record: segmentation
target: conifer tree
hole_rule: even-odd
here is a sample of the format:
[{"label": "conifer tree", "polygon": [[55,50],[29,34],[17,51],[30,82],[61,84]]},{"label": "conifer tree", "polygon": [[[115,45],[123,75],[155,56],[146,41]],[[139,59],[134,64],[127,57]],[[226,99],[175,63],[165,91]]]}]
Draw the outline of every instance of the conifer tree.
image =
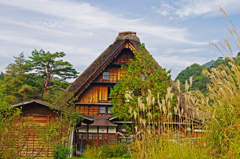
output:
[{"label": "conifer tree", "polygon": [[56,53],[45,52],[44,50],[40,50],[40,51],[35,50],[33,51],[32,52],[32,56],[28,57],[31,59],[26,61],[27,67],[28,65],[29,78],[33,79],[34,80],[41,85],[40,92],[40,96],[41,96],[46,92],[53,89],[54,88],[61,88],[65,89],[66,88],[70,85],[65,79],[76,78],[78,73],[72,66],[68,61],[62,61],[64,60],[60,59],[66,55],[64,52],[54,52]]},{"label": "conifer tree", "polygon": [[7,95],[7,101],[10,103],[12,103],[28,99],[34,95],[34,90],[35,88],[31,85],[28,84],[28,75],[25,73],[27,69],[27,66],[25,62],[24,54],[22,52],[18,57],[14,57],[15,59],[15,63],[9,64],[6,68],[6,72],[4,76],[4,81],[3,81],[6,86],[5,94]]}]

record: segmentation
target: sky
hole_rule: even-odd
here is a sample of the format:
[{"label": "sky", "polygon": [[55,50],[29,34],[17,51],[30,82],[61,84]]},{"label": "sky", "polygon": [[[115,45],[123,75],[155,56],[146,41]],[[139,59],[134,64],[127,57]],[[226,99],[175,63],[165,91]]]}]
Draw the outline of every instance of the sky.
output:
[{"label": "sky", "polygon": [[[219,10],[220,5],[226,12],[237,29],[239,27],[240,5],[240,0],[100,0],[4,0],[0,0],[0,72],[4,72],[7,65],[14,62],[14,56],[18,56],[22,51],[27,59],[33,50],[38,50],[42,49],[51,53],[64,51],[66,55],[63,60],[69,61],[78,72],[83,72],[109,45],[113,43],[119,32],[126,31],[135,31],[140,39],[141,43],[144,43],[147,49],[161,66],[167,70],[171,70],[171,74],[173,79],[184,69],[194,63],[202,64],[214,60],[223,55],[213,46],[209,46],[210,41],[217,42],[222,42],[226,39],[230,39],[227,30],[228,27],[232,27],[228,19],[223,17]],[[237,55],[238,50],[233,47],[233,56]]]}]

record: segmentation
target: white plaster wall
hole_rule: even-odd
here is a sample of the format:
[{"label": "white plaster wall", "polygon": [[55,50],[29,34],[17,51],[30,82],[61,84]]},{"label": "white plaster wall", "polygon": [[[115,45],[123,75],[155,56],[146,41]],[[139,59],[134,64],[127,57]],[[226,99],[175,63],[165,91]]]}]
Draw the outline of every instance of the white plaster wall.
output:
[{"label": "white plaster wall", "polygon": [[92,126],[94,127],[89,126],[89,128],[88,132],[97,133],[97,126]]},{"label": "white plaster wall", "polygon": [[116,133],[116,127],[108,127],[108,133]]},{"label": "white plaster wall", "polygon": [[79,129],[78,128],[78,132],[87,132],[87,126],[84,127]]},{"label": "white plaster wall", "polygon": [[107,127],[101,126],[99,128],[99,133],[107,133]]}]

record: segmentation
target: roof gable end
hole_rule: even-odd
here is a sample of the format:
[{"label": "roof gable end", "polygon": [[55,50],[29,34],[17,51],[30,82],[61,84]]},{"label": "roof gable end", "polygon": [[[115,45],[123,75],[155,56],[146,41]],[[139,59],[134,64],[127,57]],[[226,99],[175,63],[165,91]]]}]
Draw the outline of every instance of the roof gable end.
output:
[{"label": "roof gable end", "polygon": [[68,88],[67,90],[71,92],[74,92],[74,96],[78,96],[90,85],[93,80],[97,78],[97,77],[119,54],[124,48],[128,48],[133,51],[133,52],[139,48],[140,41],[135,32],[121,32],[113,44],[112,44],[93,62]]}]

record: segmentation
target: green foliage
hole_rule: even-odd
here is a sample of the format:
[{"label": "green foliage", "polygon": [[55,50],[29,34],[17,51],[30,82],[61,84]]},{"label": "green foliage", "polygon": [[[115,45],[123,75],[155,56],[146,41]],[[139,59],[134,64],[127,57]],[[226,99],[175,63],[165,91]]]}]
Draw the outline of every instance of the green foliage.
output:
[{"label": "green foliage", "polygon": [[84,157],[89,158],[97,158],[101,159],[110,158],[129,158],[131,157],[129,153],[128,152],[128,147],[121,143],[121,144],[116,145],[112,146],[106,144],[101,146],[92,145],[94,146],[87,145],[87,148],[83,155]]},{"label": "green foliage", "polygon": [[207,86],[208,82],[209,84],[209,78],[208,78],[202,74],[202,71],[206,69],[209,69],[205,66],[201,66],[197,64],[193,64],[189,67],[188,67],[184,70],[179,73],[175,80],[179,80],[181,84],[183,84],[180,88],[182,92],[185,92],[185,84],[184,86],[185,81],[189,79],[192,75],[193,79],[193,84],[191,88],[193,90],[199,90],[204,94],[206,95],[208,93]]},{"label": "green foliage", "polygon": [[70,152],[69,148],[59,143],[58,143],[56,147],[56,149],[53,154],[53,158],[56,159],[66,159]]},{"label": "green foliage", "polygon": [[69,147],[69,134],[71,134],[74,128],[82,119],[82,114],[77,111],[75,111],[74,102],[77,98],[73,98],[73,94],[72,92],[70,93],[66,91],[61,90],[54,94],[53,94],[49,91],[44,94],[43,99],[48,102],[54,105],[54,110],[57,115],[54,120],[50,122],[46,125],[45,126],[41,126],[39,130],[38,130],[40,134],[40,138],[49,146],[45,148],[51,147],[53,146],[57,154],[60,155],[61,151],[57,149],[63,149],[67,147]]},{"label": "green foliage", "polygon": [[214,67],[215,68],[219,66],[220,64],[224,62],[224,58],[222,57],[218,57],[218,58],[210,67],[210,68]]},{"label": "green foliage", "polygon": [[32,56],[28,57],[32,60],[27,60],[26,62],[28,67],[28,71],[31,72],[35,72],[33,73],[29,73],[30,78],[33,79],[39,83],[41,83],[41,94],[43,94],[49,90],[55,87],[63,86],[63,88],[66,88],[69,84],[64,80],[71,78],[76,78],[78,72],[74,69],[70,63],[61,59],[58,59],[63,57],[66,55],[64,52],[60,52],[52,53],[43,51],[45,50],[41,50],[39,51],[35,50],[33,51],[32,52]]},{"label": "green foliage", "polygon": [[4,75],[2,71],[0,74],[0,81],[3,81],[4,79]]},{"label": "green foliage", "polygon": [[32,96],[37,96],[41,99],[43,94],[50,90],[52,94],[59,91],[67,88],[71,84],[65,80],[67,79],[77,77],[77,71],[71,67],[73,66],[68,62],[58,58],[65,57],[65,53],[61,52],[52,53],[48,52],[34,50],[32,53],[32,56],[28,57],[32,60],[25,60],[24,54],[22,52],[18,57],[14,57],[15,59],[14,63],[10,64],[6,67],[6,74],[0,73],[0,80],[7,88],[4,93],[9,97],[6,98],[9,103],[13,103],[28,99],[34,97]]},{"label": "green foliage", "polygon": [[4,76],[4,79],[3,84],[6,85],[6,89],[7,88],[4,93],[7,95],[7,98],[6,98],[9,103],[12,103],[28,99],[34,95],[34,91],[36,90],[34,86],[28,84],[28,75],[25,73],[27,69],[27,66],[25,62],[24,54],[22,52],[18,57],[14,57],[15,59],[15,63],[9,64],[6,68],[6,72]]},{"label": "green foliage", "polygon": [[[110,94],[112,98],[111,102],[113,105],[113,114],[119,119],[128,120],[131,118],[129,112],[131,106],[133,110],[137,109],[134,106],[138,99],[137,99],[140,95],[144,99],[143,103],[146,103],[146,98],[148,89],[152,89],[152,93],[155,97],[159,96],[160,99],[166,95],[167,89],[170,85],[169,81],[171,76],[169,75],[170,71],[166,72],[164,69],[160,70],[159,69],[151,55],[148,54],[146,50],[144,45],[140,45],[140,49],[134,53],[135,55],[135,59],[130,61],[131,64],[127,66],[122,66],[122,70],[123,72],[121,77],[121,81],[115,85]],[[132,100],[127,100],[124,94],[129,94],[132,96]],[[158,109],[158,107],[147,108],[149,109]]]},{"label": "green foliage", "polygon": [[10,105],[7,101],[7,95],[5,94],[6,90],[6,85],[4,85],[1,81],[0,84],[0,119],[2,119],[3,115],[4,114],[6,110],[10,108]]},{"label": "green foliage", "polygon": [[60,90],[62,91],[56,92],[58,93],[53,94],[49,91],[44,94],[43,99],[48,102],[55,105],[55,109],[56,108],[59,110],[63,110],[61,111],[56,111],[57,114],[58,112],[59,119],[57,118],[58,119],[57,122],[61,122],[61,124],[69,126],[72,126],[80,122],[82,115],[77,111],[75,111],[75,107],[74,102],[77,98],[73,98],[73,92],[71,92]]},{"label": "green foliage", "polygon": [[202,141],[200,140],[182,139],[177,141],[170,137],[170,134],[166,134],[166,139],[161,136],[150,135],[146,136],[146,140],[144,146],[144,154],[142,153],[143,151],[143,147],[142,142],[136,142],[136,144],[138,151],[137,150],[134,154],[133,152],[132,158],[147,159],[157,159],[161,158],[176,159],[190,159],[194,158],[201,159],[208,159],[213,158],[213,157],[207,154],[207,149],[202,146],[204,145],[198,144]]},{"label": "green foliage", "polygon": [[[181,91],[184,92],[185,92],[185,81],[189,79],[192,76],[194,82],[191,88],[191,90],[196,91],[194,90],[199,90],[205,95],[207,95],[209,91],[208,90],[206,85],[210,83],[210,79],[207,77],[203,75],[203,71],[206,70],[210,71],[212,68],[216,68],[220,66],[222,64],[230,68],[231,68],[231,65],[228,63],[232,61],[227,57],[224,59],[223,57],[219,57],[216,61],[212,63],[212,65],[208,67],[199,65],[200,64],[193,64],[180,72],[176,78],[175,81],[179,80],[183,85],[181,85]],[[240,65],[240,58],[239,53],[236,58],[233,59],[237,65]]]},{"label": "green foliage", "polygon": [[29,122],[29,118],[24,121],[24,124],[19,125],[19,121],[22,119],[20,115],[22,113],[20,109],[7,109],[2,117],[0,121],[0,145],[1,145],[0,149],[0,153],[1,159],[18,158],[20,157],[20,152],[21,152],[23,148],[30,152],[31,146],[30,146],[26,148],[26,142],[31,136],[29,132],[29,130],[34,130],[35,124]]}]

